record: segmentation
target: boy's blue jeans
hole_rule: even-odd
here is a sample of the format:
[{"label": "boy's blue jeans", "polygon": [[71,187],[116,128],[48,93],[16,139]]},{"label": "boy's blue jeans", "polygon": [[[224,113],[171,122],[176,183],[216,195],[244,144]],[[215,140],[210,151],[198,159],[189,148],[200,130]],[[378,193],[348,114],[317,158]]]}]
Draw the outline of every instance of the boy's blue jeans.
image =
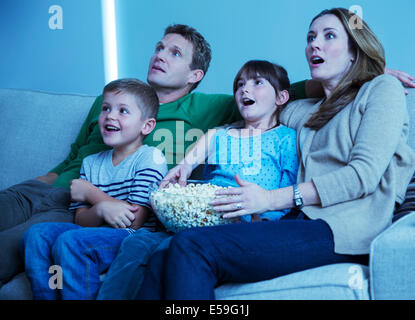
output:
[{"label": "boy's blue jeans", "polygon": [[105,276],[104,281],[97,295],[97,300],[126,300],[135,299],[143,281],[145,269],[152,254],[168,247],[171,239],[171,235],[165,231],[151,232],[145,229],[140,229],[130,236],[123,240],[118,253]]},{"label": "boy's blue jeans", "polygon": [[26,274],[31,283],[34,299],[69,299],[74,300],[95,299],[100,286],[100,274],[106,271],[116,256],[122,241],[130,233],[125,229],[116,229],[108,227],[86,228],[70,223],[39,223],[29,228],[24,234],[21,240],[21,251],[25,261]]}]

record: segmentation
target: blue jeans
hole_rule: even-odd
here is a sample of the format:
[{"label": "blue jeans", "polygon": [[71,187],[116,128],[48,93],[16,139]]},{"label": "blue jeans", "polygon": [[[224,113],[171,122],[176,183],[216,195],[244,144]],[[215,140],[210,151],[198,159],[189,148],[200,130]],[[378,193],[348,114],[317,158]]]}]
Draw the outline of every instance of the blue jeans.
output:
[{"label": "blue jeans", "polygon": [[168,247],[171,236],[165,232],[151,232],[144,229],[140,229],[130,236],[123,240],[119,252],[105,276],[104,281],[98,293],[97,300],[116,300],[135,299],[144,277],[144,272],[148,261],[153,252]]},{"label": "blue jeans", "polygon": [[214,289],[221,284],[229,282],[240,283],[253,282],[270,279],[291,273],[324,265],[343,262],[350,262],[367,263],[367,254],[358,256],[338,254],[334,253],[334,244],[331,229],[323,220],[310,220],[306,217],[301,219],[255,222],[257,223],[238,223],[211,227],[191,228],[178,233],[172,238],[169,249],[156,252],[150,259],[141,289],[138,294],[137,299],[189,299],[215,299]]},{"label": "blue jeans", "polygon": [[25,261],[26,275],[31,283],[34,299],[75,299],[80,300],[95,299],[100,286],[100,274],[106,271],[115,257],[122,241],[130,233],[125,229],[117,229],[106,227],[86,228],[70,223],[39,223],[29,228],[23,235],[21,242],[21,251]]}]

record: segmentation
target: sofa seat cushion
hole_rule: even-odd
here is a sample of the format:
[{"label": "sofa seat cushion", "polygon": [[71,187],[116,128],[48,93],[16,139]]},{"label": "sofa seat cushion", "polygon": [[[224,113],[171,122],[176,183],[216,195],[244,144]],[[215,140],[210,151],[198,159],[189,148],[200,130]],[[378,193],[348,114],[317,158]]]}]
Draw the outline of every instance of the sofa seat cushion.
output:
[{"label": "sofa seat cushion", "polygon": [[363,265],[348,263],[342,263],[340,264],[333,264],[294,273],[269,280],[252,283],[240,284],[226,284],[219,287],[215,290],[216,299],[221,300],[369,300],[369,274],[368,267]]}]

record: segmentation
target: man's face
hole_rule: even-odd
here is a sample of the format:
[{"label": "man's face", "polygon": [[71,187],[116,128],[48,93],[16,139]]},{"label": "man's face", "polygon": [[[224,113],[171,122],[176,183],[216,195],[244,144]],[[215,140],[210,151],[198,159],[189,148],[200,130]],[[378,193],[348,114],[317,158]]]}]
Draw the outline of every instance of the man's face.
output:
[{"label": "man's face", "polygon": [[151,58],[148,71],[147,80],[150,85],[156,89],[182,89],[186,87],[191,87],[192,83],[190,83],[193,72],[190,69],[190,65],[192,61],[193,49],[193,44],[178,34],[172,33],[166,35],[157,43],[154,54]]}]

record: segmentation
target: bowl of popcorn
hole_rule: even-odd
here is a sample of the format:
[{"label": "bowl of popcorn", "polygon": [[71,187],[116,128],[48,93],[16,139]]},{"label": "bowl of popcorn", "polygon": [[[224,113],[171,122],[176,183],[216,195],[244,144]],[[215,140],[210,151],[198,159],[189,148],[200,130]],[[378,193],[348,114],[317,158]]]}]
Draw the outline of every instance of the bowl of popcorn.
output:
[{"label": "bowl of popcorn", "polygon": [[215,192],[219,189],[224,189],[225,187],[215,185],[206,181],[198,180],[188,180],[186,186],[181,186],[177,183],[171,183],[163,188],[159,188],[160,183],[156,183],[152,184],[149,191],[151,204],[154,211],[161,223],[165,226],[168,231],[177,232],[187,228],[194,227],[209,226],[232,223],[235,219],[224,219],[221,212],[216,212],[209,203],[216,197]]}]

